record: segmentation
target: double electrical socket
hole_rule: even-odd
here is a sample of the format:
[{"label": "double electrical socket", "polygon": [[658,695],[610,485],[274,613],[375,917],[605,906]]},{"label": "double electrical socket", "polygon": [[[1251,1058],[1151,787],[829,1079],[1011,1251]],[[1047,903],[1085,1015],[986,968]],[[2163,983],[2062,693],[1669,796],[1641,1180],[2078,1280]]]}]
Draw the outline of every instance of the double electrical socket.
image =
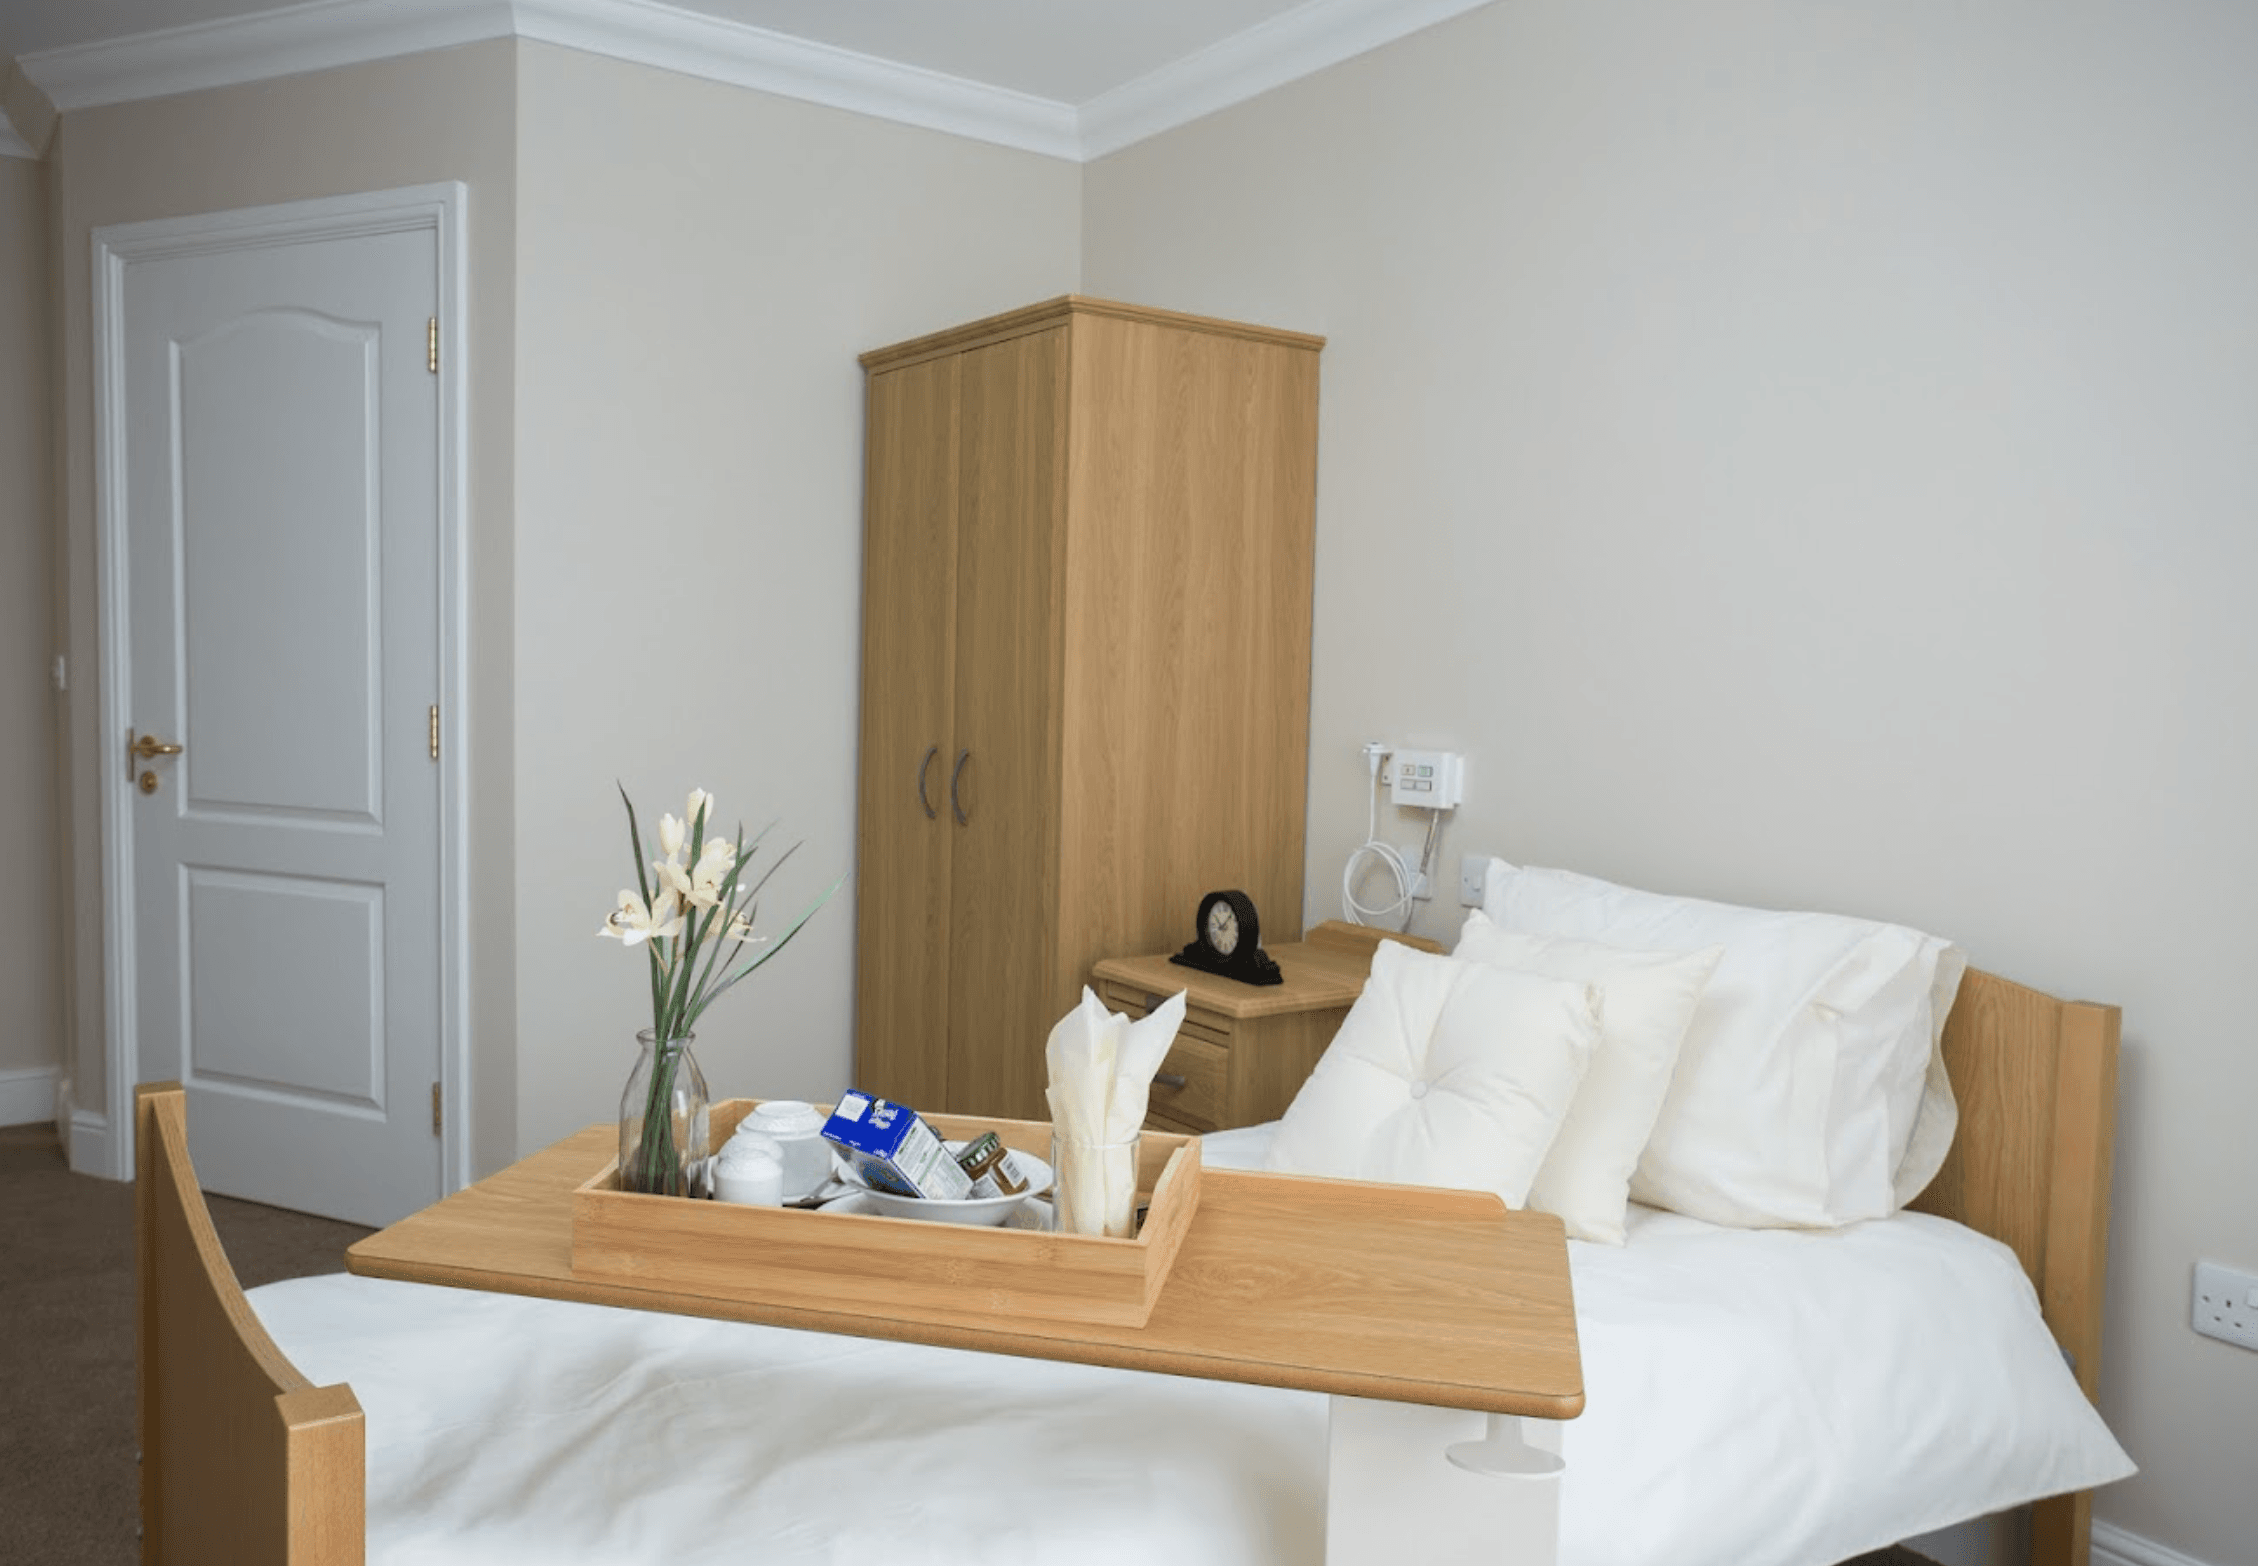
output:
[{"label": "double electrical socket", "polygon": [[2258,1350],[2258,1275],[2206,1261],[2197,1261],[2194,1272],[2192,1322],[2195,1332],[2248,1349]]}]

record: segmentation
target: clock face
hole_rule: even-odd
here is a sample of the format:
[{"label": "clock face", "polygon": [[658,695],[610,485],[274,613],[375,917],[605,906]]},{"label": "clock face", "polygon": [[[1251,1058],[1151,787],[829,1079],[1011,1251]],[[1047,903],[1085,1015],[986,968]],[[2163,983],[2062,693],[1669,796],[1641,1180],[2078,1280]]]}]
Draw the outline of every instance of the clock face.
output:
[{"label": "clock face", "polygon": [[1228,901],[1218,898],[1207,913],[1205,932],[1210,947],[1221,956],[1231,956],[1238,946],[1240,937],[1239,925],[1236,913]]}]

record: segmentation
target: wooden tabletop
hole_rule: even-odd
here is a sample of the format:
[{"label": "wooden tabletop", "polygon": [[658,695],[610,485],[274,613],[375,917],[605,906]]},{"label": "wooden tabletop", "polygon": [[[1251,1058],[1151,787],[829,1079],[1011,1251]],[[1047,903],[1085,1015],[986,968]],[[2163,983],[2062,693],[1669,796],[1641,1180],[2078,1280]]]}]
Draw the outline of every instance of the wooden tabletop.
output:
[{"label": "wooden tabletop", "polygon": [[1094,975],[1165,997],[1186,990],[1189,1004],[1241,1020],[1292,1012],[1349,1007],[1359,996],[1368,978],[1374,947],[1380,939],[1392,939],[1432,953],[1442,949],[1428,940],[1328,921],[1313,929],[1305,941],[1265,948],[1284,976],[1281,985],[1257,986],[1174,963],[1168,953],[1105,959],[1094,965]]},{"label": "wooden tabletop", "polygon": [[610,1159],[616,1128],[601,1125],[581,1132],[350,1247],[346,1263],[353,1274],[729,1319],[810,1330],[1500,1413],[1571,1419],[1584,1401],[1563,1225],[1552,1215],[1509,1211],[1492,1195],[1207,1169],[1191,1229],[1148,1324],[1141,1328],[1046,1322],[976,1313],[925,1312],[912,1320],[814,1311],[582,1280],[570,1270],[571,1191]]}]

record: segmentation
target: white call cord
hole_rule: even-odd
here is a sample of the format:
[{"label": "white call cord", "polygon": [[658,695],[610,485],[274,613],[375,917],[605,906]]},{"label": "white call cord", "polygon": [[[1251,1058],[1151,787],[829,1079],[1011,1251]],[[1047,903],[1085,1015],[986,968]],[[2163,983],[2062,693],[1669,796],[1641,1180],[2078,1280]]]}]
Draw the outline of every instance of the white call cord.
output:
[{"label": "white call cord", "polygon": [[[1415,872],[1402,851],[1379,838],[1378,813],[1382,761],[1394,754],[1391,748],[1380,742],[1369,742],[1362,748],[1370,768],[1369,807],[1367,841],[1351,853],[1344,868],[1342,883],[1342,915],[1352,924],[1367,925],[1400,917],[1398,931],[1408,931],[1414,912],[1414,892],[1423,878],[1430,876],[1443,810],[1429,810],[1429,825]],[[1382,905],[1367,905],[1359,901],[1354,892],[1366,860],[1376,861],[1393,881],[1397,896]]]}]

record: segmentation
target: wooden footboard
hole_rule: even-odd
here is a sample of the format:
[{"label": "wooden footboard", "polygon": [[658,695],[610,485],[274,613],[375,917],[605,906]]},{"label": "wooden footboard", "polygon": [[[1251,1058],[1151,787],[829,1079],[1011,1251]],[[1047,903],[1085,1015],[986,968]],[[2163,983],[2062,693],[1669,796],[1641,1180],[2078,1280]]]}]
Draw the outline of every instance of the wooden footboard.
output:
[{"label": "wooden footboard", "polygon": [[175,1082],[137,1089],[136,1131],[142,1558],[145,1566],[355,1566],[364,1561],[364,1429],[361,1409],[348,1386],[315,1387],[282,1356],[251,1310],[219,1245],[188,1156],[183,1093]]},{"label": "wooden footboard", "polygon": [[[1966,975],[1944,1033],[1944,1050],[1961,1115],[1951,1155],[1913,1208],[1956,1220],[2011,1246],[2034,1283],[2047,1321],[2089,1399],[2097,1394],[2121,1019],[2117,1007],[2062,1001],[1972,968]],[[2089,1566],[2092,1493],[2080,1492],[2039,1503],[2033,1510],[2031,1566]]]}]

